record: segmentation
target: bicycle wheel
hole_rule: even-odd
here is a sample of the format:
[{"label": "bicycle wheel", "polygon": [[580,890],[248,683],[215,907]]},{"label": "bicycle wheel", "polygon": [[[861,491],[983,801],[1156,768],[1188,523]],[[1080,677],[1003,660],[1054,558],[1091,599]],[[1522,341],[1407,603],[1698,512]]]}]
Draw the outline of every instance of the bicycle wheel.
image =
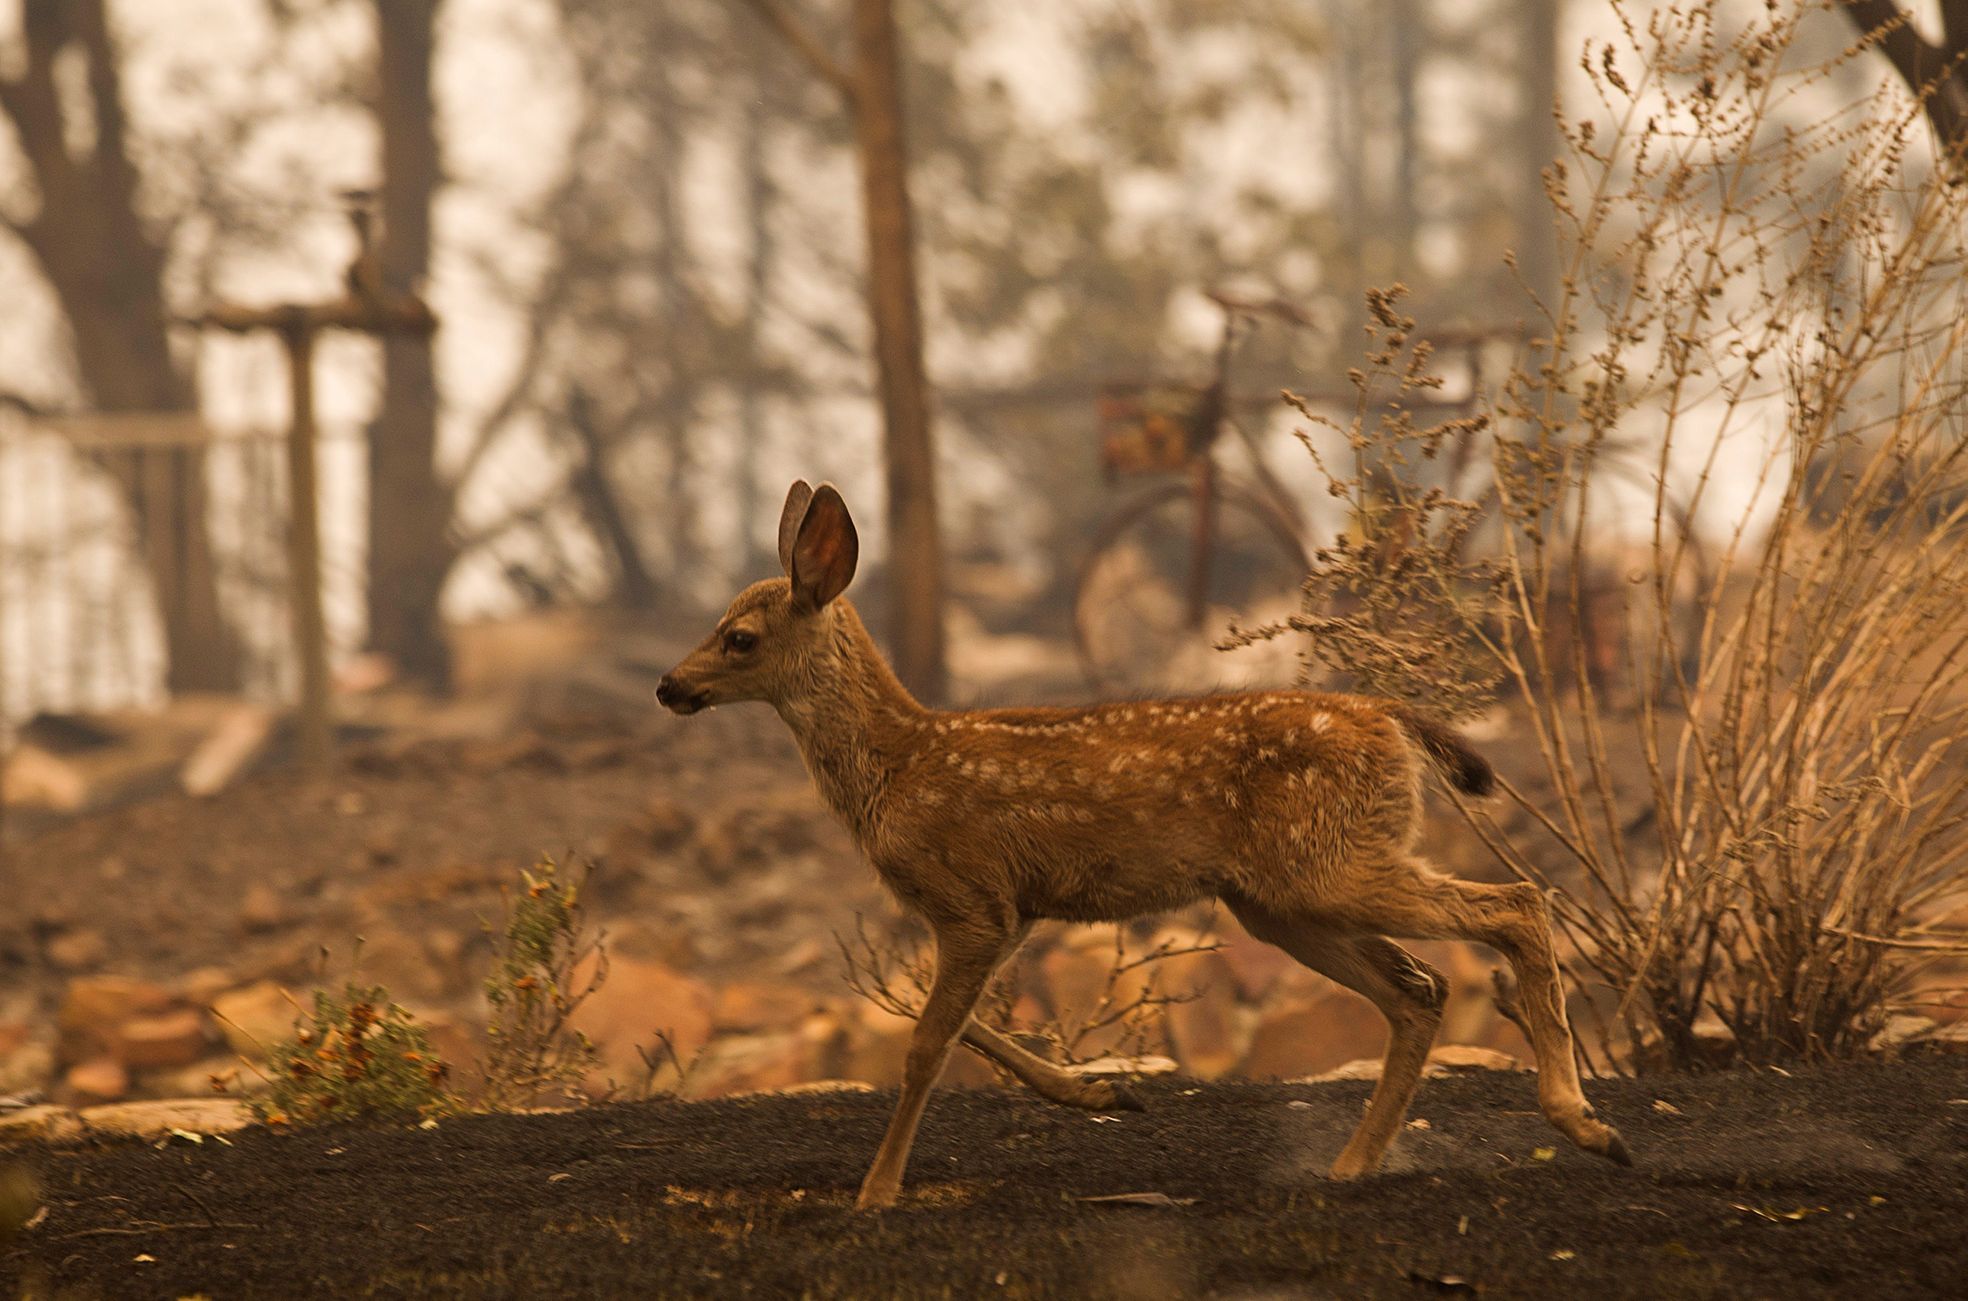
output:
[{"label": "bicycle wheel", "polygon": [[1147,492],[1112,515],[1096,535],[1078,576],[1074,606],[1075,646],[1088,681],[1097,689],[1146,693],[1286,685],[1295,680],[1300,662],[1296,637],[1282,637],[1225,653],[1214,648],[1233,619],[1248,627],[1294,614],[1309,564],[1293,527],[1269,504],[1242,489],[1220,486],[1215,493],[1207,573],[1199,572],[1195,561],[1199,497],[1184,483],[1168,483]]}]

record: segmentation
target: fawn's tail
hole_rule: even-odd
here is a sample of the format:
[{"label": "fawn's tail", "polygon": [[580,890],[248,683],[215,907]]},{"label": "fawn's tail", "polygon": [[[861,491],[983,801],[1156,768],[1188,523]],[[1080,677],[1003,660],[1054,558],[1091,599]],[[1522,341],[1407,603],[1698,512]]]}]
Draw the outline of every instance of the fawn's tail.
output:
[{"label": "fawn's tail", "polygon": [[1386,711],[1422,749],[1456,789],[1472,795],[1484,797],[1495,790],[1495,773],[1490,763],[1474,750],[1462,735],[1447,725],[1401,705],[1389,705]]}]

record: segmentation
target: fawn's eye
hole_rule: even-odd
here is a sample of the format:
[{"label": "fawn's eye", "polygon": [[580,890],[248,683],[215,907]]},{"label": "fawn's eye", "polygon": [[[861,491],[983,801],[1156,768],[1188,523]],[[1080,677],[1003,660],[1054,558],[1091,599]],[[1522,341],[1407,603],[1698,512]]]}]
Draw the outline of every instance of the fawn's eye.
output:
[{"label": "fawn's eye", "polygon": [[758,640],[757,636],[749,631],[733,630],[723,635],[722,648],[727,654],[741,654],[751,651],[756,647]]}]

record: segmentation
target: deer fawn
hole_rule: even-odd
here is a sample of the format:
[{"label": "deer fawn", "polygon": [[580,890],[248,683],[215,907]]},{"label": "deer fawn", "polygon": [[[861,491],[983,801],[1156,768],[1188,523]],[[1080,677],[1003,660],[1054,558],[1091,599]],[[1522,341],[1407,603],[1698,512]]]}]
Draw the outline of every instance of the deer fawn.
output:
[{"label": "deer fawn", "polygon": [[813,779],[892,893],[933,928],[938,971],[912,1036],[899,1103],[858,1198],[861,1209],[893,1205],[928,1093],[958,1037],[1049,1099],[1095,1109],[1140,1107],[1122,1084],[1079,1076],[1031,1053],[971,1018],[980,993],[1038,920],[1118,921],[1219,897],[1251,933],[1371,1000],[1391,1025],[1383,1072],[1363,1120],[1331,1168],[1341,1179],[1374,1171],[1404,1118],[1439,1021],[1447,986],[1439,972],[1382,936],[1469,938],[1497,947],[1516,970],[1538,1065],[1538,1098],[1549,1121],[1580,1148],[1628,1164],[1619,1133],[1596,1118],[1580,1087],[1543,898],[1533,886],[1478,884],[1448,878],[1414,855],[1424,758],[1469,794],[1489,792],[1494,774],[1456,733],[1385,699],[1292,691],[1078,707],[935,711],[917,703],[886,664],[844,592],[857,568],[858,536],[839,492],[795,482],[779,523],[779,554],[787,576],[754,583],[737,596],[708,639],[660,680],[658,701],[679,715],[747,699],[770,702],[792,730]]}]

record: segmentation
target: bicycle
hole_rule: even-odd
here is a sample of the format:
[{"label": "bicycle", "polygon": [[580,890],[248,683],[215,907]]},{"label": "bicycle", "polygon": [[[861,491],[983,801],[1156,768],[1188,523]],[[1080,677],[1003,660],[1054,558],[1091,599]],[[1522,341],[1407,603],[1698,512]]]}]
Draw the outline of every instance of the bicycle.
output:
[{"label": "bicycle", "polygon": [[[1097,689],[1145,692],[1215,686],[1282,685],[1296,676],[1301,658],[1293,639],[1279,638],[1227,653],[1215,650],[1216,639],[1233,620],[1250,625],[1292,614],[1310,564],[1307,524],[1292,493],[1272,470],[1255,435],[1234,416],[1238,405],[1272,410],[1272,400],[1240,401],[1231,390],[1231,368],[1242,328],[1266,318],[1303,330],[1317,327],[1303,311],[1280,298],[1258,300],[1211,290],[1204,295],[1224,313],[1211,378],[1202,385],[1161,381],[1105,383],[1098,394],[1100,453],[1108,477],[1156,476],[1164,479],[1116,509],[1098,527],[1076,578],[1073,604],[1075,648],[1087,681]],[[1482,352],[1497,330],[1430,333],[1441,357],[1462,356],[1468,387],[1462,396],[1411,396],[1408,407],[1438,418],[1472,412],[1482,387]],[[1238,436],[1248,456],[1250,479],[1229,475],[1217,459],[1226,429]],[[1301,394],[1314,402],[1351,406],[1357,395],[1350,391]]]}]

